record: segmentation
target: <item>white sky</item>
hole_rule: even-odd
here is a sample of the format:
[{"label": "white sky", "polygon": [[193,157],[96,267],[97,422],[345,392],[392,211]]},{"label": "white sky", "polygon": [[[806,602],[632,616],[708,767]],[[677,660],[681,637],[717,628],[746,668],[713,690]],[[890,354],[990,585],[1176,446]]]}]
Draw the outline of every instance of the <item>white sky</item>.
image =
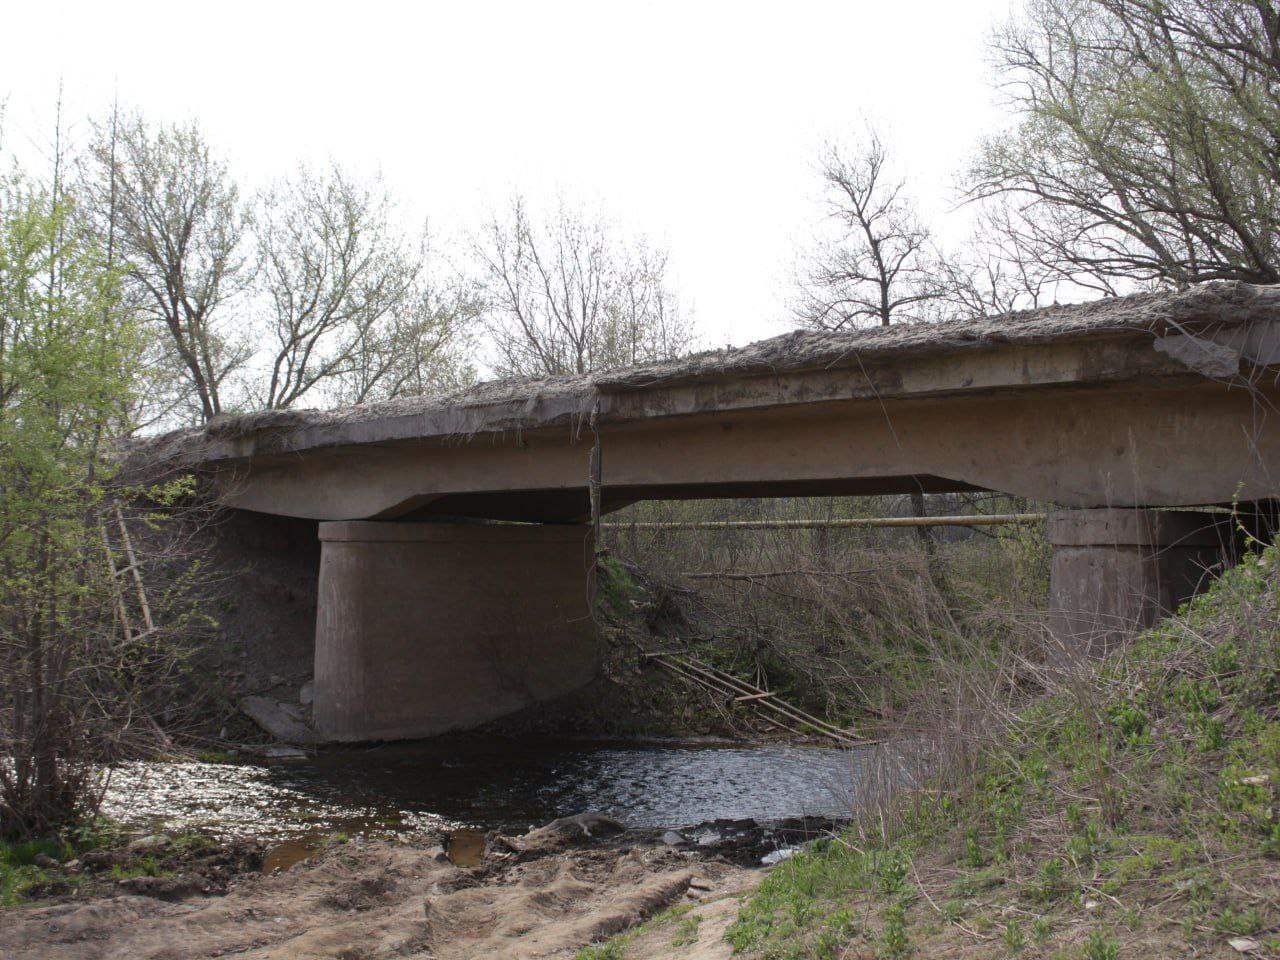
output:
[{"label": "white sky", "polygon": [[978,137],[999,123],[984,51],[989,31],[1009,12],[1010,0],[858,0],[773,3],[441,2],[90,2],[6,0],[0,59],[0,100],[7,99],[6,145],[28,153],[49,139],[59,80],[72,138],[83,131],[82,116],[104,112],[114,97],[156,119],[198,119],[209,139],[226,153],[247,188],[290,170],[299,161],[335,160],[361,171],[381,169],[390,188],[442,235],[458,237],[518,188],[536,202],[562,194],[605,207],[628,228],[645,232],[670,247],[682,300],[693,309],[707,346],[747,342],[789,327],[784,306],[790,267],[818,213],[815,162],[823,140],[872,120],[891,138],[928,215],[942,216],[951,205],[953,176],[968,162]]}]

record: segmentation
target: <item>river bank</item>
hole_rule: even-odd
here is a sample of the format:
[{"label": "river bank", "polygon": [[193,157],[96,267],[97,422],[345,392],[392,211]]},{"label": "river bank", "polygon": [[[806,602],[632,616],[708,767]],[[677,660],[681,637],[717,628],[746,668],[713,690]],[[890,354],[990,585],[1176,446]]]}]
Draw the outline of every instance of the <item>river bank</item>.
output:
[{"label": "river bank", "polygon": [[[765,856],[831,833],[847,810],[849,786],[858,756],[829,748],[709,741],[605,741],[470,736],[411,744],[394,744],[277,761],[129,763],[114,769],[103,807],[115,828],[56,849],[28,850],[0,920],[0,938],[19,957],[64,958],[208,956],[248,951],[250,956],[373,958],[370,937],[396,956],[481,956],[569,956],[600,938],[650,920],[646,934],[675,920],[704,898],[755,886]],[[549,838],[531,826],[589,809],[628,828]],[[478,940],[467,935],[454,953],[438,949],[436,939],[489,924],[494,916],[504,919]],[[423,928],[420,913],[430,900],[448,919]],[[542,953],[518,952],[508,939],[532,940]]]},{"label": "river bank", "polygon": [[271,873],[245,873],[231,881],[223,895],[188,892],[168,899],[121,889],[113,896],[0,910],[0,940],[11,960],[81,960],[120,957],[155,960],[231,955],[249,958],[367,960],[383,958],[572,957],[584,947],[668,911],[672,922],[697,903],[729,897],[756,884],[761,869],[736,865],[722,855],[626,836],[602,842],[571,825],[510,838],[494,832],[472,866],[454,863],[437,837],[391,840],[356,839],[328,845],[287,868]]}]

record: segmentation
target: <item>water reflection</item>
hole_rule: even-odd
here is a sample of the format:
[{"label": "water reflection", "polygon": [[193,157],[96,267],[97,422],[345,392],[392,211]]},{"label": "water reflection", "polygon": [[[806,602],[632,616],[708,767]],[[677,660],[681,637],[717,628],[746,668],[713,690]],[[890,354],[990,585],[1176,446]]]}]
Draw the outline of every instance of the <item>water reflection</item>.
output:
[{"label": "water reflection", "polygon": [[519,830],[584,810],[597,810],[635,827],[681,826],[718,818],[776,819],[805,815],[837,817],[848,813],[849,787],[860,757],[845,751],[810,747],[637,742],[602,742],[492,739],[471,737],[322,753],[315,758],[259,764],[125,763],[113,773],[104,812],[130,824],[199,824],[223,835],[282,839],[325,830],[359,831],[501,826]]}]

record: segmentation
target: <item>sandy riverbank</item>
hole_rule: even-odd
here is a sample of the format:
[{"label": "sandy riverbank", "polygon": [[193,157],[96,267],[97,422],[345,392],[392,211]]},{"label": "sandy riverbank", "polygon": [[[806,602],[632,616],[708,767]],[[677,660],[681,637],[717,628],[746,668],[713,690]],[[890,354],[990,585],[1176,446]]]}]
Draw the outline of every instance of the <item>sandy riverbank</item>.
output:
[{"label": "sandy riverbank", "polygon": [[244,958],[366,960],[395,957],[446,960],[477,958],[571,958],[584,946],[628,928],[676,904],[694,905],[698,916],[707,911],[707,927],[679,952],[647,952],[659,940],[669,947],[674,935],[653,925],[636,941],[637,956],[715,957],[729,953],[713,929],[735,913],[726,899],[757,882],[760,871],[695,856],[654,842],[571,845],[562,838],[539,837],[535,842],[495,843],[474,867],[457,867],[427,842],[356,840],[328,848],[280,873],[241,876],[220,896],[196,895],[170,901],[131,893],[0,911],[0,940],[6,960],[170,960],[231,955]]}]

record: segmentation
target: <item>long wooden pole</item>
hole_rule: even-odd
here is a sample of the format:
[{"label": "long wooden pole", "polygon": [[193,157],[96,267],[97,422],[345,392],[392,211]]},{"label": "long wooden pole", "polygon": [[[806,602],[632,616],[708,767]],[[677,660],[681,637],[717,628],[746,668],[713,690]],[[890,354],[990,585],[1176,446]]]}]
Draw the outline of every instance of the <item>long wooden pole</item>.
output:
[{"label": "long wooden pole", "polygon": [[700,530],[745,529],[805,529],[955,526],[1027,525],[1043,521],[1046,515],[1041,513],[1006,514],[962,516],[854,518],[845,518],[826,520],[751,520],[729,521],[667,521],[607,522],[600,525],[604,530],[626,530],[630,529],[653,530],[677,529]]}]

